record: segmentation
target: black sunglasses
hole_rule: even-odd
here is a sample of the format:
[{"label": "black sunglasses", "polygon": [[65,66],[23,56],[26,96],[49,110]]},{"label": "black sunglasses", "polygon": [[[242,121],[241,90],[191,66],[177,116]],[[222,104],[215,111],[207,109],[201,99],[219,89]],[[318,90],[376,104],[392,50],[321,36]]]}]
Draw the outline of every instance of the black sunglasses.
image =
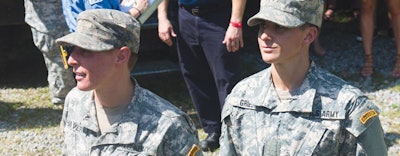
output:
[{"label": "black sunglasses", "polygon": [[63,61],[64,67],[66,69],[68,69],[69,68],[68,63],[68,59],[72,51],[75,47],[76,46],[66,46],[60,45],[61,56]]}]

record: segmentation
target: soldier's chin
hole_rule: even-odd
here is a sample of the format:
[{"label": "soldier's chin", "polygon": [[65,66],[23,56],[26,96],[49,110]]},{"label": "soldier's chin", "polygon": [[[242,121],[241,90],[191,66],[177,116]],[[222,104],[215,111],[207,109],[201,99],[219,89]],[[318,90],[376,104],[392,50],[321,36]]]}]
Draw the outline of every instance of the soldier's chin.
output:
[{"label": "soldier's chin", "polygon": [[82,82],[77,82],[77,88],[82,91],[89,91],[93,89],[89,86],[81,83]]}]

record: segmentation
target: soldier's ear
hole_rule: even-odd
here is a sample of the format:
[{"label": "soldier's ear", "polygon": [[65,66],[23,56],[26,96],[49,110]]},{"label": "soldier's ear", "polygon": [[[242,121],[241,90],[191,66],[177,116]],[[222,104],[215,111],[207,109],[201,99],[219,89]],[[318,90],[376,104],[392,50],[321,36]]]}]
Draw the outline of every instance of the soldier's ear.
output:
[{"label": "soldier's ear", "polygon": [[116,60],[117,64],[118,63],[124,64],[128,62],[131,54],[130,49],[126,46],[124,46],[120,48],[117,55]]},{"label": "soldier's ear", "polygon": [[309,26],[311,27],[307,27],[305,30],[306,34],[305,32],[304,43],[306,44],[310,44],[315,40],[317,39],[319,32],[318,28],[314,26]]}]

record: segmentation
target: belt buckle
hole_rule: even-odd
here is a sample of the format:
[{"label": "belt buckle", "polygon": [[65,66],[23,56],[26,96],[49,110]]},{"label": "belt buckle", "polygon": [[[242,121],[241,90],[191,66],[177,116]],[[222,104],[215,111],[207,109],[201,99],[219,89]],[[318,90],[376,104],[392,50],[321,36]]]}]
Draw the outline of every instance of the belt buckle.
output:
[{"label": "belt buckle", "polygon": [[199,8],[192,8],[191,11],[192,14],[196,16],[200,15],[199,14]]}]

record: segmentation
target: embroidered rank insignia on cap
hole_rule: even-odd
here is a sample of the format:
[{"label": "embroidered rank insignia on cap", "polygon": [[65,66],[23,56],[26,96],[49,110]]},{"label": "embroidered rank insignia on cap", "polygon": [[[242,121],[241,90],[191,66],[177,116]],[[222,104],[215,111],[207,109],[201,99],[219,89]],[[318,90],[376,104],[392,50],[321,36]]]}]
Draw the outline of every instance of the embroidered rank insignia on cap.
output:
[{"label": "embroidered rank insignia on cap", "polygon": [[195,143],[189,151],[187,155],[188,156],[195,156],[196,154],[200,149]]},{"label": "embroidered rank insignia on cap", "polygon": [[366,112],[365,112],[359,119],[362,124],[365,125],[366,122],[370,119],[378,115],[378,113],[374,110],[370,110]]}]

